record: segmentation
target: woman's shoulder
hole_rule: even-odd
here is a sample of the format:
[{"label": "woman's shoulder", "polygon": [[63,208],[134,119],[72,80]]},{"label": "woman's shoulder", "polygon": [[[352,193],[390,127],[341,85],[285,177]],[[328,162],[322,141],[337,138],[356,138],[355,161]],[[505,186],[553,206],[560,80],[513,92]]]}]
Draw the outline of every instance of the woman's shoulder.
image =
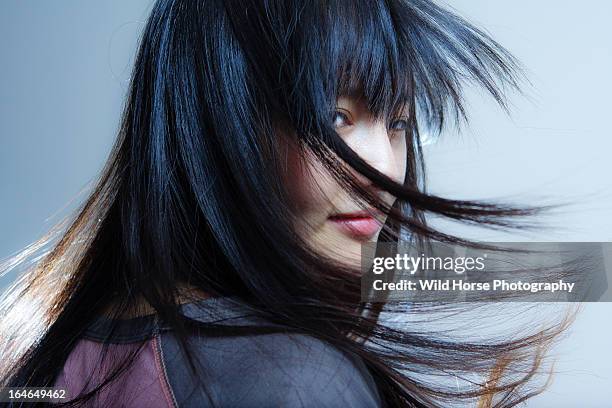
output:
[{"label": "woman's shoulder", "polygon": [[165,366],[169,373],[169,382],[174,390],[188,399],[181,399],[186,406],[198,406],[197,401],[202,401],[208,391],[220,406],[252,406],[317,407],[335,406],[368,407],[380,406],[380,400],[372,377],[361,360],[347,355],[325,342],[305,335],[275,333],[260,335],[216,338],[198,337],[193,340],[198,362],[203,369],[205,385],[198,384],[189,375],[187,360],[180,352],[177,340],[170,334],[161,335],[161,345],[165,358]]},{"label": "woman's shoulder", "polygon": [[[104,318],[97,319],[88,329],[77,354],[71,357],[72,368],[78,360],[93,361],[91,355],[101,348],[96,346],[103,342],[120,353],[122,349],[136,341],[146,341],[148,346],[136,362],[136,367],[142,367],[138,375],[154,385],[165,406],[195,407],[207,406],[206,400],[213,406],[256,406],[315,407],[336,406],[375,407],[381,405],[375,382],[361,359],[347,354],[326,342],[307,335],[282,332],[271,332],[254,335],[241,335],[189,336],[189,347],[201,378],[195,377],[191,374],[189,361],[180,348],[178,338],[153,316],[143,316],[126,320],[111,321]],[[196,320],[230,326],[257,326],[263,323],[242,303],[230,298],[214,298],[182,305],[183,314]],[[65,369],[64,377],[80,377],[71,368]],[[122,395],[135,395],[137,391],[123,390]],[[82,371],[85,366],[76,364]],[[134,379],[122,381],[127,384]]]},{"label": "woman's shoulder", "polygon": [[[171,373],[168,377],[173,388],[187,398],[181,400],[185,406],[198,406],[206,397],[206,391],[221,406],[252,406],[321,407],[332,406],[375,407],[381,405],[373,378],[361,360],[348,355],[324,341],[306,335],[280,332],[252,335],[228,336],[197,336],[190,340],[197,354],[196,358],[203,368],[205,385],[197,384],[189,374],[187,361],[180,351],[178,341],[170,331],[159,336],[167,370]],[[207,308],[197,304],[186,304],[183,309],[187,316],[206,322],[214,321],[229,325],[251,325],[266,324],[252,314],[247,306],[227,298],[207,302]]]}]

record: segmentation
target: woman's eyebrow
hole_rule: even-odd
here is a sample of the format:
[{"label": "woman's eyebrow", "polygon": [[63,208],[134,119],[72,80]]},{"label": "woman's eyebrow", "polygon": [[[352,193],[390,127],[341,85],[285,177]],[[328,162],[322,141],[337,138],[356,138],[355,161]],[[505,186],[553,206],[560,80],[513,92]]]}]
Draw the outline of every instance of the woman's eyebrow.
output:
[{"label": "woman's eyebrow", "polygon": [[343,97],[359,100],[359,99],[364,98],[364,94],[363,89],[359,86],[354,84],[349,87],[348,86],[342,87],[339,89],[338,94],[337,93],[338,98]]},{"label": "woman's eyebrow", "polygon": [[410,115],[412,111],[412,105],[413,107],[412,101],[408,100],[404,100],[397,104],[397,108],[394,111],[396,115]]},{"label": "woman's eyebrow", "polygon": [[410,115],[412,110],[412,105],[410,102],[406,102],[406,104],[405,102],[400,110],[399,109],[400,114],[405,115]]},{"label": "woman's eyebrow", "polygon": [[363,98],[363,92],[356,88],[355,89],[351,89],[340,92],[338,96],[341,97],[349,98],[354,99],[359,99]]}]

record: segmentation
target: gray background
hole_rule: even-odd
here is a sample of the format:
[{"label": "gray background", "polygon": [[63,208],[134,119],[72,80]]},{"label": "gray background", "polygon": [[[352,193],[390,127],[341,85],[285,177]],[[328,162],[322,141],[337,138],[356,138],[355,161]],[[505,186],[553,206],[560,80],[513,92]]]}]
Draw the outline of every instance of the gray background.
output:
[{"label": "gray background", "polygon": [[[612,62],[611,31],[608,20],[612,7],[607,1],[516,1],[454,0],[448,3],[467,18],[485,28],[525,64],[532,84],[523,96],[512,96],[512,117],[507,117],[479,92],[469,94],[471,125],[456,136],[451,132],[436,143],[426,147],[431,192],[462,198],[506,199],[516,203],[539,204],[568,202],[572,204],[541,219],[549,228],[540,232],[520,235],[520,239],[547,241],[612,241],[612,187],[608,154],[612,149],[609,124]],[[101,169],[116,133],[136,41],[150,6],[150,1],[62,1],[4,0],[0,5],[0,139],[0,258],[5,258],[35,240],[85,196],[82,191]],[[566,341],[556,348],[558,374],[549,391],[527,403],[531,407],[608,407],[612,379],[609,348],[611,304],[586,304]],[[518,239],[516,235],[477,231],[439,221],[452,232],[488,240]],[[0,277],[0,288],[5,286],[13,276]]]}]

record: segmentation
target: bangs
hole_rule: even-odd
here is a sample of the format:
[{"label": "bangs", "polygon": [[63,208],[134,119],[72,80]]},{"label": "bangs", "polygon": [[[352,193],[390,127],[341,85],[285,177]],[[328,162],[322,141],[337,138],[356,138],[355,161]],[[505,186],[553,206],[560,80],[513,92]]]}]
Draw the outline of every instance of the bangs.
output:
[{"label": "bangs", "polygon": [[[221,2],[224,13],[214,23],[222,32],[229,27],[233,53],[220,63],[226,72],[215,83],[227,82],[226,87],[245,99],[240,112],[252,111],[251,118],[286,129],[312,144],[324,143],[346,161],[350,154],[337,139],[330,121],[339,96],[354,96],[362,98],[373,118],[387,122],[407,108],[415,143],[419,144],[420,134],[436,137],[448,121],[458,124],[467,117],[464,107],[464,85],[469,84],[484,88],[502,107],[506,108],[505,91],[519,89],[520,66],[512,55],[485,33],[455,14],[425,0],[353,1],[285,1]],[[234,78],[240,80],[248,91],[236,91],[236,81],[228,82]]]},{"label": "bangs", "polygon": [[251,85],[257,89],[263,104],[305,132],[310,126],[325,127],[339,95],[363,96],[373,117],[387,119],[408,104],[412,115],[428,128],[441,131],[446,117],[457,120],[467,119],[463,105],[463,86],[468,83],[483,87],[505,108],[504,91],[518,88],[519,64],[507,51],[486,34],[463,19],[431,2],[422,0],[358,1],[324,1],[300,2],[288,0],[277,2],[249,2],[246,6],[231,2],[225,2],[226,12],[252,72]]},{"label": "bangs", "polygon": [[363,96],[374,117],[388,120],[407,104],[414,119],[429,132],[441,132],[447,118],[456,124],[467,119],[463,98],[465,84],[481,86],[506,110],[505,91],[518,90],[522,75],[519,63],[510,53],[486,34],[460,17],[437,6],[432,2],[419,0],[383,2],[332,2],[328,7],[329,25],[324,25],[320,36],[324,53],[322,60],[328,62],[326,78],[334,96]]},{"label": "bangs", "polygon": [[321,33],[324,49],[322,60],[328,62],[325,78],[329,79],[325,85],[336,99],[341,96],[363,98],[374,118],[387,120],[412,102],[413,89],[410,63],[404,46],[393,24],[392,18],[384,2],[335,2],[330,5],[328,14],[331,18],[327,30]]}]

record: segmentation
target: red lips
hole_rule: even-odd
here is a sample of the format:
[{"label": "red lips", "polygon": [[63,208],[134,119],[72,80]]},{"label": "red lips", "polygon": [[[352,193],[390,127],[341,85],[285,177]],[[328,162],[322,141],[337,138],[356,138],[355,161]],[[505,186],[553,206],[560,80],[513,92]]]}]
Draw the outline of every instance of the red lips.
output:
[{"label": "red lips", "polygon": [[364,211],[360,211],[356,212],[335,214],[328,219],[343,233],[359,240],[367,240],[373,237],[381,228],[381,223],[374,218],[370,212]]}]

